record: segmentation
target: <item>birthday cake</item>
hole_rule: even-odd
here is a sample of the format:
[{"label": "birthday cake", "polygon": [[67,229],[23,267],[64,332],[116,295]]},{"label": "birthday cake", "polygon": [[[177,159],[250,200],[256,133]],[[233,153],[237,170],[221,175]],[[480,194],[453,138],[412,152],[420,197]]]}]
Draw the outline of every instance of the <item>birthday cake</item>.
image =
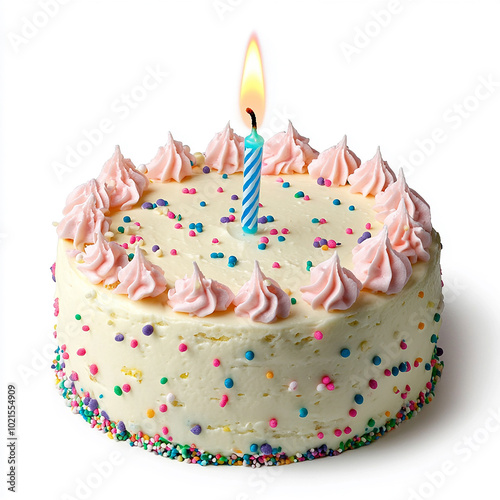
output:
[{"label": "birthday cake", "polygon": [[244,155],[243,139],[227,125],[208,145],[204,154],[195,153],[170,135],[151,162],[137,167],[116,148],[98,176],[70,193],[57,229],[59,240],[54,272],[57,351],[53,365],[57,386],[74,414],[80,414],[91,426],[113,438],[169,458],[204,465],[229,464],[255,466],[296,462],[333,455],[369,444],[415,415],[431,400],[442,368],[437,342],[442,308],[439,235],[432,227],[428,203],[408,186],[402,170],[396,176],[378,150],[373,158],[363,162],[348,148],[346,139],[319,154],[292,126],[264,143],[257,234],[245,234],[241,226]]}]

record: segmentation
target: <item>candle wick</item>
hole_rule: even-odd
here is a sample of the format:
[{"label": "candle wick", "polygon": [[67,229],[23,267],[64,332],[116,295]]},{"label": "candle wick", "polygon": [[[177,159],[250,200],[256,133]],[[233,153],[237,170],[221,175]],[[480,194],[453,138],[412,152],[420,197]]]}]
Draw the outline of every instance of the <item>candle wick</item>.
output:
[{"label": "candle wick", "polygon": [[249,114],[250,114],[252,121],[252,128],[256,129],[257,127],[256,115],[255,115],[254,111],[250,108],[246,108],[246,112]]}]

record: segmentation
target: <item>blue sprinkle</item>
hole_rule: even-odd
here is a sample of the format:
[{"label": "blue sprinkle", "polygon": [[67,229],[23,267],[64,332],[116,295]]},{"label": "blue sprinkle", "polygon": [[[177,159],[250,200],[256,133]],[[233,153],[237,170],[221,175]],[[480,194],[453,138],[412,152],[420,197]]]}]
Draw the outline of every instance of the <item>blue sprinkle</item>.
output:
[{"label": "blue sprinkle", "polygon": [[225,387],[229,389],[233,387],[234,383],[232,379],[230,378],[226,378],[224,382]]},{"label": "blue sprinkle", "polygon": [[212,252],[210,255],[211,258],[217,258],[217,254],[216,252]]},{"label": "blue sprinkle", "polygon": [[354,211],[355,209],[354,205],[350,205],[349,208],[350,211]]},{"label": "blue sprinkle", "polygon": [[340,351],[340,355],[344,358],[346,358],[350,356],[350,350],[348,348],[344,348]]},{"label": "blue sprinkle", "polygon": [[231,207],[230,209],[229,207],[229,212],[231,213],[235,213],[235,209]]},{"label": "blue sprinkle", "polygon": [[308,414],[308,410],[305,408],[301,408],[299,411],[299,417],[301,418],[305,418]]},{"label": "blue sprinkle", "polygon": [[220,253],[217,253],[217,258],[224,258],[224,254],[222,252],[218,252]]},{"label": "blue sprinkle", "polygon": [[334,199],[333,201],[333,205],[336,205],[337,206],[341,204],[340,200],[338,199]]},{"label": "blue sprinkle", "polygon": [[381,358],[377,355],[375,356],[374,356],[372,360],[373,364],[377,366],[381,364]]},{"label": "blue sprinkle", "polygon": [[266,244],[264,243],[259,243],[258,245],[258,249],[261,250],[265,250],[266,248]]},{"label": "blue sprinkle", "polygon": [[267,223],[268,222],[274,222],[274,217],[270,215],[266,216]]},{"label": "blue sprinkle", "polygon": [[190,223],[189,225],[189,229],[195,229],[196,225],[195,223]]},{"label": "blue sprinkle", "polygon": [[250,447],[250,451],[253,453],[257,452],[258,450],[258,445],[256,444],[252,444]]},{"label": "blue sprinkle", "polygon": [[406,372],[407,368],[406,364],[405,362],[401,362],[399,366],[399,370],[402,372]]},{"label": "blue sprinkle", "polygon": [[362,395],[360,394],[356,394],[354,398],[354,400],[356,403],[357,404],[362,404],[364,401],[364,399]]},{"label": "blue sprinkle", "polygon": [[131,221],[131,218],[129,216],[125,216],[124,218],[123,216],[123,222],[128,223],[132,222]]},{"label": "blue sprinkle", "polygon": [[223,175],[222,173],[222,178],[225,179],[229,178],[228,177],[228,176],[225,172]]},{"label": "blue sprinkle", "polygon": [[398,367],[394,366],[391,371],[393,376],[397,376],[399,374],[399,370]]},{"label": "blue sprinkle", "polygon": [[245,356],[246,359],[249,360],[253,360],[255,355],[253,351],[249,350],[250,351],[246,351]]},{"label": "blue sprinkle", "polygon": [[201,207],[205,207],[206,206],[206,202],[205,201],[201,201],[200,204]]},{"label": "blue sprinkle", "polygon": [[290,183],[288,182],[284,182],[282,185],[283,188],[287,188],[290,187]]},{"label": "blue sprinkle", "polygon": [[286,240],[286,239],[285,237],[280,235],[277,239],[278,239],[278,241],[282,242]]}]

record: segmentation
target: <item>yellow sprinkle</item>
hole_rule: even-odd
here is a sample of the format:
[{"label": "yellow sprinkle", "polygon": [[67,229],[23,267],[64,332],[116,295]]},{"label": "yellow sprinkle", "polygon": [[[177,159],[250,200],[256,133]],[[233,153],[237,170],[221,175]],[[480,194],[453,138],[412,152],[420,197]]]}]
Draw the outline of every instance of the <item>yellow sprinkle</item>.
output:
[{"label": "yellow sprinkle", "polygon": [[189,372],[187,372],[182,374],[181,373],[180,378],[185,379],[189,377]]},{"label": "yellow sprinkle", "polygon": [[328,245],[323,245],[322,244],[321,249],[325,251],[329,249]]},{"label": "yellow sprinkle", "polygon": [[224,432],[231,432],[231,430],[229,426],[224,426],[223,429]]},{"label": "yellow sprinkle", "polygon": [[148,409],[146,413],[146,414],[148,418],[153,418],[155,415],[155,413],[153,409]]}]

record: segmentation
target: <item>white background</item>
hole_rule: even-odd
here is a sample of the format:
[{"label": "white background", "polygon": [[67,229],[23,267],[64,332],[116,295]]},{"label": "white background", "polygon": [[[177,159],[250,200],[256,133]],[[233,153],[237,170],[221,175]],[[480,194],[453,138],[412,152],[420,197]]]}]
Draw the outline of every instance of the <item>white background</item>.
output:
[{"label": "white background", "polygon": [[[500,7],[497,1],[384,0],[378,1],[264,1],[258,0],[154,1],[12,0],[1,5],[0,245],[2,385],[0,395],[1,498],[8,496],[6,480],[6,383],[17,385],[18,443],[17,498],[118,498],[165,497],[238,499],[275,498],[484,498],[488,487],[496,491],[500,437],[498,282],[498,188],[500,113]],[[265,70],[268,109],[261,128],[269,133],[284,130],[288,116],[316,150],[327,149],[347,133],[350,146],[364,161],[372,156],[378,144],[394,171],[404,164],[408,184],[423,195],[432,206],[433,222],[444,243],[442,263],[446,302],[440,344],[444,349],[445,370],[434,401],[415,419],[372,446],[334,458],[263,470],[196,466],[172,462],[107,439],[68,411],[53,385],[51,345],[53,288],[49,268],[55,258],[56,236],[51,221],[58,220],[67,194],[74,186],[96,176],[117,143],[136,164],[148,162],[171,130],[175,138],[201,151],[228,120],[242,136],[249,130],[239,115],[239,86],[246,43],[253,29],[260,36]],[[107,462],[106,477],[96,475],[97,464]],[[85,155],[71,158],[71,151],[85,151]],[[156,71],[156,84],[145,76]]]}]

